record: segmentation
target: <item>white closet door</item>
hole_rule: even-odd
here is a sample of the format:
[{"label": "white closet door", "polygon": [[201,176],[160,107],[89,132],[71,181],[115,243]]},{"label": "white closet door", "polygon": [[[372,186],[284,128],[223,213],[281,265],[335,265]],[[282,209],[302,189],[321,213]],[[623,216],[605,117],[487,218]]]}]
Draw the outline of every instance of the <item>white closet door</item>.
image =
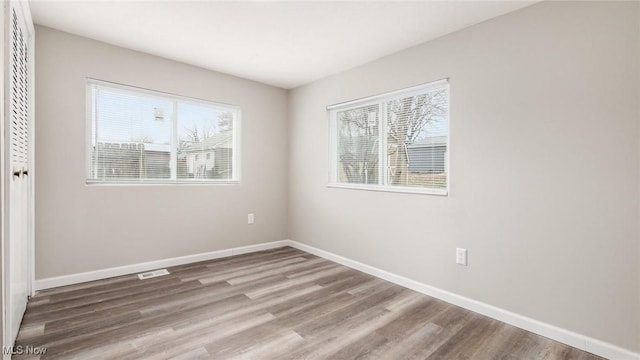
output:
[{"label": "white closet door", "polygon": [[32,25],[28,23],[31,18],[24,12],[28,10],[27,5],[19,2],[10,2],[8,18],[9,37],[8,48],[8,73],[6,79],[8,104],[4,107],[9,112],[5,119],[10,123],[4,128],[8,130],[8,178],[6,182],[8,213],[7,211],[8,238],[6,251],[9,255],[5,270],[5,278],[9,280],[6,287],[5,330],[5,345],[12,345],[16,338],[25,309],[30,291],[30,250],[30,241],[31,191],[32,173],[30,167],[31,157],[32,101],[31,71],[32,51]]}]

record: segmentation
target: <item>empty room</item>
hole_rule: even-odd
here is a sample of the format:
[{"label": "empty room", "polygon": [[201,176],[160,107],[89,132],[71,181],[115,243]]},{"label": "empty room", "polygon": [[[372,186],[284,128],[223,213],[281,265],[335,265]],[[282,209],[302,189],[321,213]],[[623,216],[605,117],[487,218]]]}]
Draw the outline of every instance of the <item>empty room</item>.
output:
[{"label": "empty room", "polygon": [[232,1],[156,0],[4,0],[2,10],[0,193],[2,359],[329,359],[517,359],[640,360],[640,1]]}]

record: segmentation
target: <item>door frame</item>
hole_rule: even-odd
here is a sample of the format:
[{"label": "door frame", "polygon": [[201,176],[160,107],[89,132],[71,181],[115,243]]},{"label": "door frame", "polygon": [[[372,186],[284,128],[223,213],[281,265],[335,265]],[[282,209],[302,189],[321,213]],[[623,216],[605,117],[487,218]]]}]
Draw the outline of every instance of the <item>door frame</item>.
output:
[{"label": "door frame", "polygon": [[27,229],[28,275],[28,293],[30,298],[35,295],[34,283],[35,279],[35,177],[36,173],[35,166],[35,86],[35,29],[30,10],[28,1],[21,0],[16,2],[21,4],[29,36],[28,47],[28,78],[27,82],[28,86],[29,103],[28,126],[28,160],[29,164],[28,187],[28,222]]}]

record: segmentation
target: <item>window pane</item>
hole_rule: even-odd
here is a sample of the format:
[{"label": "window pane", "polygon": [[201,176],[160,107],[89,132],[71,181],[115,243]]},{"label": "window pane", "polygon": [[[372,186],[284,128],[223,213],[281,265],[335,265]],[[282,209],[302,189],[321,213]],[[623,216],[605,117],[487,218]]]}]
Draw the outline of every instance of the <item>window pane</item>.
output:
[{"label": "window pane", "polygon": [[187,103],[179,103],[177,110],[177,126],[178,138],[177,161],[177,179],[233,179],[233,145],[234,141],[233,134],[235,111],[217,109],[206,105]]},{"label": "window pane", "polygon": [[90,150],[87,175],[89,181],[112,181],[138,183],[147,180],[157,182],[226,182],[239,180],[235,169],[238,159],[235,150],[240,112],[238,107],[211,102],[95,80],[86,80],[91,101],[87,113],[91,134],[88,144]]},{"label": "window pane", "polygon": [[446,167],[448,123],[447,115],[448,111],[448,96],[446,88],[421,94],[392,100],[386,102],[387,110],[387,183],[392,186],[419,187],[438,189],[447,189],[447,171]]},{"label": "window pane", "polygon": [[379,105],[366,106],[337,112],[338,154],[337,178],[339,182],[345,183],[368,184],[379,184],[379,134],[380,116]]},{"label": "window pane", "polygon": [[170,157],[172,103],[152,97],[114,90],[93,87],[92,96],[94,106],[92,110],[92,136],[91,157],[92,161],[91,176],[95,179],[111,180],[132,179],[170,179]]}]

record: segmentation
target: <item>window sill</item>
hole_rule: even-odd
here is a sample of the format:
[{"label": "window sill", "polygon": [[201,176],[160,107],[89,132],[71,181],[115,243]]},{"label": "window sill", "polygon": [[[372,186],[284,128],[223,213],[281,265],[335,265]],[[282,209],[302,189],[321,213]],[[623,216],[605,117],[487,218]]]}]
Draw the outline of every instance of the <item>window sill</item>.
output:
[{"label": "window sill", "polygon": [[237,180],[206,181],[191,181],[187,180],[173,181],[151,180],[144,180],[136,181],[128,180],[124,181],[106,180],[96,180],[86,179],[86,185],[91,186],[147,186],[145,185],[154,186],[162,185],[167,186],[176,185],[180,186],[185,185],[239,185],[241,181]]},{"label": "window sill", "polygon": [[385,192],[408,193],[414,194],[429,195],[448,196],[448,190],[444,189],[426,189],[406,187],[398,187],[375,185],[349,184],[339,183],[329,183],[326,187],[333,188],[351,189],[358,190],[378,191]]}]

